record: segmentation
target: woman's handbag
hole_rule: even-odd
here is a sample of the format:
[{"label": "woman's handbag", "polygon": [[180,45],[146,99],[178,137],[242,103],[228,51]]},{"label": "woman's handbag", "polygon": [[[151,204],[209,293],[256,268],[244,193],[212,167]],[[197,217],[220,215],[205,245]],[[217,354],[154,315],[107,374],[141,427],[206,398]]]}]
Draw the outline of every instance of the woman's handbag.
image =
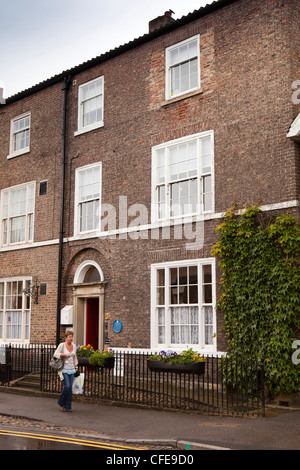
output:
[{"label": "woman's handbag", "polygon": [[64,364],[62,359],[58,358],[57,359],[54,355],[50,361],[50,367],[52,367],[54,369],[59,371],[59,370],[63,369],[63,364]]}]

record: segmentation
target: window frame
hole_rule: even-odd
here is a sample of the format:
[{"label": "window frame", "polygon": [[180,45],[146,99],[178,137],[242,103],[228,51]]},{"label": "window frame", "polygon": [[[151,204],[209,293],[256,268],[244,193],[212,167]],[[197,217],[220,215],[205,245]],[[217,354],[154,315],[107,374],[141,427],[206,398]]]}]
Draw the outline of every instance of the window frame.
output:
[{"label": "window frame", "polygon": [[[200,66],[200,34],[197,34],[178,43],[174,44],[170,46],[165,49],[165,97],[166,101],[168,101],[178,97],[183,96],[194,91],[199,90],[201,85]],[[171,65],[171,55],[172,51],[186,45],[196,40],[197,42],[197,52],[195,56],[193,56],[197,61],[197,85],[186,90],[177,92],[172,94],[172,70],[175,66],[175,64]],[[186,60],[176,62],[176,66],[181,66],[185,63],[190,63],[193,58],[189,58]]]},{"label": "window frame", "polygon": [[[34,242],[35,209],[35,198],[36,182],[30,182],[24,184],[2,189],[0,192],[0,220],[1,224],[0,239],[0,247],[17,247],[21,245],[28,245]],[[15,215],[12,214],[12,210],[11,197],[13,192],[24,189],[26,187],[26,209],[24,213]],[[24,240],[12,242],[11,239],[12,232],[11,228],[13,219],[22,218],[20,217],[25,217],[25,235]],[[8,212],[7,217],[5,217],[4,210],[5,195],[8,194],[7,208]],[[32,188],[32,210],[30,210],[29,203],[31,199],[29,196],[29,189]],[[7,220],[6,231],[4,230],[5,220]],[[4,233],[6,233],[6,239],[5,241]]]},{"label": "window frame", "polygon": [[[170,349],[180,351],[189,348],[199,351],[216,352],[216,287],[215,258],[203,258],[201,259],[195,259],[162,263],[155,264],[151,265],[151,348],[158,350]],[[171,309],[178,306],[187,307],[193,306],[198,307],[198,323],[199,327],[198,334],[199,343],[172,343],[171,322]],[[175,304],[171,303],[171,296],[170,292],[172,288],[170,281],[170,269],[175,268],[193,267],[197,265],[197,282],[198,294],[197,303],[187,303]],[[212,299],[211,303],[207,303],[203,302],[204,298],[203,290],[205,283],[204,284],[203,266],[211,265],[211,291]],[[165,270],[164,283],[164,304],[157,303],[157,289],[160,287],[157,283],[157,272],[160,270]],[[158,311],[159,307],[165,310],[165,323],[161,325],[165,327],[165,333],[164,342],[159,342],[159,318]],[[205,343],[205,325],[212,327],[211,344]],[[205,324],[205,307],[211,307],[212,311],[212,323]]]},{"label": "window frame", "polygon": [[[97,162],[92,164],[91,164],[80,167],[75,170],[75,193],[74,224],[74,235],[82,237],[87,236],[90,234],[100,233],[101,221],[101,207],[102,185],[102,162]],[[87,201],[79,201],[79,182],[80,174],[88,170],[94,168],[98,168],[99,172],[99,198],[92,198]],[[99,216],[98,227],[94,228],[92,230],[88,230],[80,231],[80,211],[81,205],[85,202],[89,202],[99,200]]]},{"label": "window frame", "polygon": [[[12,119],[11,118],[10,129],[10,139],[9,154],[6,159],[10,159],[27,153],[30,152],[30,148],[31,126],[31,112],[26,112]],[[15,150],[14,146],[15,142],[14,136],[18,134],[27,130],[28,130],[29,132],[28,141],[28,145],[25,146],[18,150]],[[20,121],[27,118],[29,118],[29,125],[24,127],[24,129],[17,131],[14,130],[14,126],[16,122]]]},{"label": "window frame", "polygon": [[[215,204],[214,175],[214,131],[210,130],[162,143],[156,146],[152,147],[152,187],[151,210],[151,217],[152,223],[166,222],[170,223],[179,219],[185,219],[190,217],[199,216],[208,213],[213,213]],[[177,146],[179,148],[182,144],[186,144],[194,142],[196,141],[197,150],[196,155],[196,166],[197,174],[192,176],[188,175],[176,180],[172,179],[170,174],[171,160],[170,155],[171,149]],[[171,195],[173,184],[186,182],[196,180],[197,184],[197,201],[196,210],[189,213],[183,213],[176,215],[172,215],[172,197]],[[210,138],[210,171],[205,171],[202,166],[204,154],[202,152],[202,139]],[[210,177],[211,188],[208,192],[211,196],[211,208],[205,209],[203,195],[204,197],[204,183],[206,177]],[[158,180],[157,171],[160,167],[158,166],[159,152],[165,150],[165,163],[161,167],[164,168],[164,182]],[[164,200],[164,207],[167,213],[160,217],[160,188],[164,188],[162,191]]]},{"label": "window frame", "polygon": [[[3,284],[3,296],[2,293],[2,289],[0,289],[0,343],[23,343],[28,344],[30,341],[31,315],[31,306],[32,302],[29,294],[26,294],[25,289],[29,290],[32,285],[32,277],[28,276],[21,277],[5,278],[0,279],[0,285]],[[8,306],[8,298],[13,296],[8,294],[8,284],[18,283],[22,282],[22,303],[21,308],[13,308]],[[8,336],[8,328],[20,327],[21,331],[20,337]],[[13,315],[15,313],[19,319],[21,315],[21,322],[16,323],[7,319],[9,315]],[[17,298],[21,296],[17,294]]]},{"label": "window frame", "polygon": [[[100,128],[104,126],[104,77],[103,75],[82,84],[78,88],[78,109],[77,114],[78,112],[77,125],[77,130],[74,134],[75,136]],[[102,87],[102,94],[96,95],[89,99],[95,98],[98,96],[100,97],[101,105],[102,114],[102,118],[101,120],[85,126],[83,124],[83,103],[84,105],[83,92],[84,88],[94,83],[100,79]]]}]

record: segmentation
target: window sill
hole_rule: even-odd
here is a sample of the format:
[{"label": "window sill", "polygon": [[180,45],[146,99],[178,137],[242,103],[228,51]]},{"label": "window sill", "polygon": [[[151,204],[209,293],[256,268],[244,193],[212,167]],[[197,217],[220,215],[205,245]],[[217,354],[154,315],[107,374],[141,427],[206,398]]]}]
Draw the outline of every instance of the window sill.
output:
[{"label": "window sill", "polygon": [[33,241],[29,241],[25,242],[25,241],[23,242],[17,242],[0,246],[0,251],[11,251],[16,250],[22,248],[28,248],[33,246],[34,242]]},{"label": "window sill", "polygon": [[89,126],[80,129],[75,132],[74,131],[74,136],[76,136],[89,132],[93,130],[100,129],[98,128],[104,127],[104,123],[102,120],[102,122]]},{"label": "window sill", "polygon": [[28,153],[30,152],[30,148],[28,147],[29,148],[25,148],[21,150],[15,152],[11,154],[7,155],[7,159],[11,159]]},{"label": "window sill", "polygon": [[167,226],[178,225],[186,223],[191,223],[199,221],[203,221],[208,220],[214,217],[215,213],[213,209],[212,210],[199,213],[184,215],[173,217],[163,219],[159,219],[153,218],[151,221],[152,225],[159,227]]},{"label": "window sill", "polygon": [[166,106],[189,98],[203,93],[203,91],[200,87],[200,89],[195,90],[188,93],[177,96],[173,98],[171,98],[162,102],[161,103],[161,107],[165,107]]}]

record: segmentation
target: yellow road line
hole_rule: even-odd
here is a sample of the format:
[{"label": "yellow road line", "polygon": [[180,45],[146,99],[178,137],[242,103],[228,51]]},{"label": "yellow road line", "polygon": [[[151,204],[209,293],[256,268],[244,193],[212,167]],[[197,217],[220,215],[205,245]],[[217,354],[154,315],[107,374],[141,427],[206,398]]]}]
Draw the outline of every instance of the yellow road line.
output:
[{"label": "yellow road line", "polygon": [[18,431],[11,431],[0,429],[0,435],[12,436],[17,437],[24,437],[33,439],[37,439],[58,442],[81,445],[108,449],[115,450],[145,450],[149,449],[145,447],[141,448],[126,446],[121,446],[123,445],[104,443],[106,442],[93,441],[68,437],[61,437],[45,434],[38,434],[26,432]]}]

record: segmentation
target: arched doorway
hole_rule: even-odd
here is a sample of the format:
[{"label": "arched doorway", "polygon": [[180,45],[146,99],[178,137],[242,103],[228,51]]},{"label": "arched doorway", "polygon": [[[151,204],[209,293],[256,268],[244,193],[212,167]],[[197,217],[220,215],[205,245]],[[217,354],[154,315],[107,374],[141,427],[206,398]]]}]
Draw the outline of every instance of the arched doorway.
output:
[{"label": "arched doorway", "polygon": [[88,260],[82,263],[77,269],[74,278],[73,288],[74,320],[74,330],[76,343],[85,345],[90,344],[96,349],[103,349],[104,345],[104,289],[105,285],[102,271],[99,265],[93,261]]}]

